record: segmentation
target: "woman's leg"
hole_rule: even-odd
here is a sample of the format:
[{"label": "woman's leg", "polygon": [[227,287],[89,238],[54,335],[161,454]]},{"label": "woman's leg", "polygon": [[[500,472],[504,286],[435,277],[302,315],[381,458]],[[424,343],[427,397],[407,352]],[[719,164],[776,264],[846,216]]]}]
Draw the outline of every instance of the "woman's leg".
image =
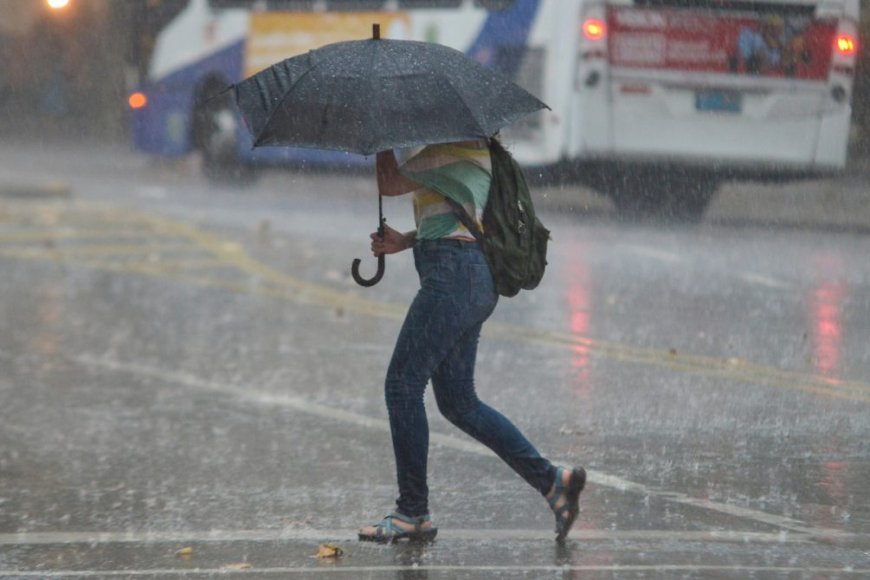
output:
[{"label": "woman's leg", "polygon": [[433,373],[432,380],[434,392],[439,409],[446,418],[462,430],[491,449],[528,483],[543,495],[551,491],[556,475],[556,467],[543,457],[509,419],[477,398],[474,385],[474,372],[478,342],[482,324],[478,324],[467,332]]},{"label": "woman's leg", "polygon": [[428,498],[427,471],[429,436],[428,424],[424,402],[424,394],[431,370],[436,364],[431,358],[432,349],[423,344],[425,336],[429,335],[434,321],[426,315],[430,302],[421,290],[412,304],[398,338],[388,370],[385,385],[385,397],[389,418],[392,442],[395,458],[399,495],[397,499],[397,510],[407,516],[420,516],[428,514]]},{"label": "woman's leg", "polygon": [[448,246],[434,246],[414,249],[421,280],[421,287],[412,303],[398,337],[385,382],[385,397],[389,415],[399,491],[397,510],[406,516],[421,516],[428,513],[427,467],[429,435],[424,399],[425,388],[435,369],[453,348],[454,343],[468,325],[476,321],[467,319],[467,282],[458,277],[461,269],[457,267],[465,250]]}]

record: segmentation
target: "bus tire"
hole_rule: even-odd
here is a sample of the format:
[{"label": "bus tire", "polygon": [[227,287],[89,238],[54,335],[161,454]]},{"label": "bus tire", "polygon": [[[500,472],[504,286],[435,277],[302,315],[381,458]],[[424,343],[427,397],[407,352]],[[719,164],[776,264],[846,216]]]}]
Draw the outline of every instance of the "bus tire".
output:
[{"label": "bus tire", "polygon": [[704,175],[689,175],[681,174],[664,182],[668,187],[667,195],[663,196],[662,212],[663,216],[673,221],[685,223],[698,223],[702,220],[708,206],[718,186],[718,181],[712,177]]},{"label": "bus tire", "polygon": [[688,223],[697,223],[701,221],[714,194],[717,186],[715,183],[698,184],[697,189],[686,192],[682,195],[676,198],[669,199],[670,205],[666,210],[667,213],[673,220]]},{"label": "bus tire", "polygon": [[696,223],[700,222],[718,186],[718,181],[710,176],[671,172],[660,173],[652,172],[644,176],[637,176],[622,181],[619,188],[607,192],[614,203],[619,218],[627,221],[654,220],[684,223]]},{"label": "bus tire", "polygon": [[239,141],[238,135],[240,120],[233,107],[228,93],[213,97],[217,91],[212,84],[210,92],[207,88],[203,90],[194,114],[193,137],[195,147],[202,155],[202,170],[207,179],[218,185],[244,185],[252,183],[256,177],[254,168],[239,157],[238,153]]}]

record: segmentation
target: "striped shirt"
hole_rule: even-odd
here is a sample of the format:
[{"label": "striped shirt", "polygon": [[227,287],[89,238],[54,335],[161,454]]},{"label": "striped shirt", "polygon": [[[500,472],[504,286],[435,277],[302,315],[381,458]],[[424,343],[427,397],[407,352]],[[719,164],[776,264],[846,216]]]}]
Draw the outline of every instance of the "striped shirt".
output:
[{"label": "striped shirt", "polygon": [[488,145],[485,140],[427,146],[401,166],[400,171],[404,176],[424,186],[414,192],[414,211],[417,228],[417,239],[460,238],[473,240],[473,236],[453,213],[451,206],[445,201],[445,195],[459,203],[480,224],[484,208],[488,198],[491,176],[491,163]]}]

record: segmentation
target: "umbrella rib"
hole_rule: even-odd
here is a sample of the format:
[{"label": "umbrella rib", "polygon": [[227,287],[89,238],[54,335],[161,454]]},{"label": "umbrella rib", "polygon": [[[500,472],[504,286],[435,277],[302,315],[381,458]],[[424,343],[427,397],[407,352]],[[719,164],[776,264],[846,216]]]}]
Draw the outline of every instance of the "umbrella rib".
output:
[{"label": "umbrella rib", "polygon": [[480,124],[472,111],[462,96],[452,84],[447,80],[447,85],[450,89],[457,97],[462,105],[468,113],[470,117],[474,122],[484,137],[490,137],[487,132]]},{"label": "umbrella rib", "polygon": [[[402,69],[395,55],[386,49],[385,51],[382,51],[383,55],[386,60],[389,60],[392,65],[393,70],[400,74]],[[406,96],[411,96],[410,94]]]},{"label": "umbrella rib", "polygon": [[[287,99],[294,88],[300,82],[311,72],[320,66],[321,61],[306,69],[292,84],[284,93],[276,105],[269,114],[262,128],[258,133],[254,142],[255,147],[260,144],[259,142],[262,135],[271,122],[272,119],[276,113]],[[309,53],[310,56],[311,51]]]},{"label": "umbrella rib", "polygon": [[[374,60],[375,62],[378,53],[377,48],[382,41],[376,40],[371,52],[369,71],[370,69],[369,90],[369,95],[374,96],[375,93],[374,88],[374,82],[377,77],[374,65]],[[381,125],[375,121],[374,106],[368,108],[369,121],[368,126],[372,128]],[[378,139],[373,139],[372,144],[378,142]]]},{"label": "umbrella rib", "polygon": [[[449,81],[446,84],[457,97],[462,105],[471,117],[484,137],[488,137],[485,129],[481,127],[470,108],[468,106],[462,96]],[[385,54],[393,64],[396,70],[400,70],[400,67],[396,66],[396,60],[388,51]],[[411,97],[413,95],[407,95],[407,97]]]}]

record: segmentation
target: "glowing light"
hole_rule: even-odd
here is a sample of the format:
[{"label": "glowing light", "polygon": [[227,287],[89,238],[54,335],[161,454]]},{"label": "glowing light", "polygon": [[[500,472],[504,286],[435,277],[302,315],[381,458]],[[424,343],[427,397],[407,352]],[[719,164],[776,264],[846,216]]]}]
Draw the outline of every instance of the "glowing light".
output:
[{"label": "glowing light", "polygon": [[584,35],[587,39],[595,41],[603,39],[606,34],[606,26],[605,22],[599,19],[591,18],[583,22],[582,29]]},{"label": "glowing light", "polygon": [[844,288],[842,283],[823,283],[816,288],[813,307],[815,348],[815,364],[817,369],[822,376],[830,378],[838,371],[843,337],[841,315],[841,306],[844,296]]},{"label": "glowing light", "polygon": [[131,109],[141,109],[145,107],[148,103],[147,96],[143,93],[139,92],[135,92],[130,95],[128,99],[128,104]]},{"label": "glowing light", "polygon": [[838,52],[843,55],[854,55],[856,52],[856,42],[854,38],[847,34],[840,34],[836,40],[836,47]]},{"label": "glowing light", "polygon": [[70,0],[46,0],[46,3],[49,8],[53,10],[61,10],[66,8],[70,5]]},{"label": "glowing light", "polygon": [[590,276],[585,258],[587,254],[582,245],[575,242],[567,245],[567,252],[572,258],[572,262],[563,269],[566,279],[566,284],[570,331],[574,338],[576,344],[571,349],[573,353],[570,362],[573,372],[573,385],[575,395],[581,399],[587,399],[591,397],[593,388],[591,378],[591,349],[593,342],[589,337],[592,325],[591,321],[592,307]]},{"label": "glowing light", "polygon": [[818,274],[818,283],[813,289],[809,300],[813,345],[813,359],[818,374],[828,382],[835,383],[841,370],[843,343],[845,338],[843,320],[843,306],[848,298],[848,287],[842,278],[845,267],[840,257],[835,255],[822,254],[815,257],[811,262]]}]

